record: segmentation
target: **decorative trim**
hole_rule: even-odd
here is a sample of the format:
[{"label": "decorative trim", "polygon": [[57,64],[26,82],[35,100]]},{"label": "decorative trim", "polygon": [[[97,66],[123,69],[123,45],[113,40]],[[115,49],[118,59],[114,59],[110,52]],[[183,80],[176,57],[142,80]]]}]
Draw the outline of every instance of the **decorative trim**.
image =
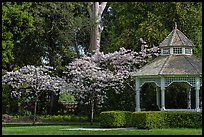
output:
[{"label": "decorative trim", "polygon": [[155,83],[159,88],[160,86],[160,78],[140,78],[140,87],[141,87],[146,83]]},{"label": "decorative trim", "polygon": [[[177,82],[181,82],[188,83],[190,86],[195,87],[196,82],[195,77],[196,79],[196,75],[194,76],[190,75],[184,76],[183,75],[179,76],[174,75],[172,76],[163,76],[164,78],[165,83],[165,87],[167,87],[171,85],[172,83]],[[140,77],[139,80],[140,82],[138,83],[139,87],[141,87],[146,83],[154,83],[157,85],[155,86],[161,87],[161,77]],[[200,86],[202,86],[202,77],[198,78],[200,79]],[[138,78],[137,76],[136,78]]]},{"label": "decorative trim", "polygon": [[195,77],[165,77],[165,87],[167,87],[173,83],[174,82],[187,82],[190,86],[195,87],[195,83],[196,85],[195,81]]}]

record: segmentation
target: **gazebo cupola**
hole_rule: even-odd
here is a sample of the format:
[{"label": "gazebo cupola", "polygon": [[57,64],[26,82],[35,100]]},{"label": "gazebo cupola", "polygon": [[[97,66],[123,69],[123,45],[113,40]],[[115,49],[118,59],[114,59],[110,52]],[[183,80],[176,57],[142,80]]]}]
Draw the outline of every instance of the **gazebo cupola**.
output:
[{"label": "gazebo cupola", "polygon": [[179,54],[192,55],[192,47],[195,46],[178,28],[177,30],[177,26],[175,23],[175,29],[162,41],[164,42],[161,42],[159,46],[161,50],[161,55],[169,55],[173,54],[177,55]]},{"label": "gazebo cupola", "polygon": [[[200,111],[199,102],[199,92],[202,85],[202,60],[193,55],[192,50],[194,45],[181,31],[177,29],[176,23],[174,30],[158,45],[161,50],[161,54],[151,62],[147,64],[134,73],[132,73],[132,77],[135,78],[136,103],[135,111],[141,111],[140,104],[140,95],[141,87],[146,83],[154,83],[156,91],[156,104],[159,106],[160,110],[169,110],[171,109],[166,109],[165,104],[165,91],[167,87],[176,82],[181,83],[186,86],[185,87],[188,93],[188,107],[181,110],[194,111]],[[195,87],[195,108],[192,109],[191,104],[191,89]]]}]

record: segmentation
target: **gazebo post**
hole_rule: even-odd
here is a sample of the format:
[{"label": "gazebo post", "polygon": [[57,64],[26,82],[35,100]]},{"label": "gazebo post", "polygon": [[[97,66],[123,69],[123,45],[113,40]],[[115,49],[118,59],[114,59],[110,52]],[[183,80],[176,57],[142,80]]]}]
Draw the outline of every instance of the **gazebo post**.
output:
[{"label": "gazebo post", "polygon": [[161,110],[165,110],[165,81],[164,77],[161,77]]},{"label": "gazebo post", "polygon": [[140,106],[140,79],[136,77],[135,90],[136,88],[136,106],[135,111],[141,111]]},{"label": "gazebo post", "polygon": [[186,90],[188,90],[187,93],[188,104],[186,105],[188,105],[188,109],[191,109],[191,87]]},{"label": "gazebo post", "polygon": [[201,78],[197,77],[195,79],[196,82],[195,87],[196,92],[195,95],[195,99],[196,103],[195,101],[196,106],[195,111],[198,112],[200,111],[199,106],[199,97],[200,83],[200,79]]},{"label": "gazebo post", "polygon": [[160,98],[159,89],[160,88],[156,87],[156,103],[159,108],[161,107],[160,104]]}]

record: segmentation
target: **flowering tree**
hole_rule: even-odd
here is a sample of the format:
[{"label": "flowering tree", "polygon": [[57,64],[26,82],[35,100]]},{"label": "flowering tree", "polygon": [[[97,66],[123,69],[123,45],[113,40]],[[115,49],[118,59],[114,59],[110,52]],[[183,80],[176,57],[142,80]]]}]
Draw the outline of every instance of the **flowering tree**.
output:
[{"label": "flowering tree", "polygon": [[61,78],[57,77],[54,77],[49,74],[53,68],[49,66],[41,66],[37,67],[30,65],[26,65],[28,66],[25,66],[16,71],[8,72],[4,75],[2,77],[2,84],[6,84],[11,86],[14,90],[13,92],[12,90],[12,94],[17,95],[15,94],[20,94],[20,92],[16,92],[25,86],[22,85],[29,85],[25,88],[31,88],[33,93],[34,93],[34,108],[33,121],[33,125],[35,124],[37,107],[37,104],[39,96],[44,92],[49,91],[57,92],[58,91],[65,91],[66,81]]},{"label": "flowering tree", "polygon": [[[122,48],[118,51],[112,53],[104,54],[103,52],[97,51],[91,56],[85,56],[74,61],[67,66],[67,81],[69,84],[69,90],[72,94],[76,94],[83,98],[89,95],[89,99],[91,107],[91,123],[93,122],[94,108],[94,99],[98,99],[102,100],[106,95],[106,91],[111,88],[118,92],[125,87],[124,84],[130,76],[131,72],[136,71],[146,63],[148,59],[158,55],[159,50],[157,47],[149,48],[146,44],[146,42],[141,39],[142,44],[141,48],[141,52],[138,53],[133,51]],[[129,84],[130,88],[132,86]]]}]

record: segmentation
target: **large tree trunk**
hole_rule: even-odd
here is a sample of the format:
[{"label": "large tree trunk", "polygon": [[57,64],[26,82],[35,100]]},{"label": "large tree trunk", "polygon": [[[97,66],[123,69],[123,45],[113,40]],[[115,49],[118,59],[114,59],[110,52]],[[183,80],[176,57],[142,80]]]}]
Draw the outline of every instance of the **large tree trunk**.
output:
[{"label": "large tree trunk", "polygon": [[90,4],[89,11],[90,17],[92,21],[91,36],[90,44],[89,48],[89,52],[99,51],[100,49],[101,31],[102,33],[103,27],[101,24],[101,20],[102,14],[106,6],[107,2],[102,2],[100,5],[99,2],[93,2],[91,3]]}]

